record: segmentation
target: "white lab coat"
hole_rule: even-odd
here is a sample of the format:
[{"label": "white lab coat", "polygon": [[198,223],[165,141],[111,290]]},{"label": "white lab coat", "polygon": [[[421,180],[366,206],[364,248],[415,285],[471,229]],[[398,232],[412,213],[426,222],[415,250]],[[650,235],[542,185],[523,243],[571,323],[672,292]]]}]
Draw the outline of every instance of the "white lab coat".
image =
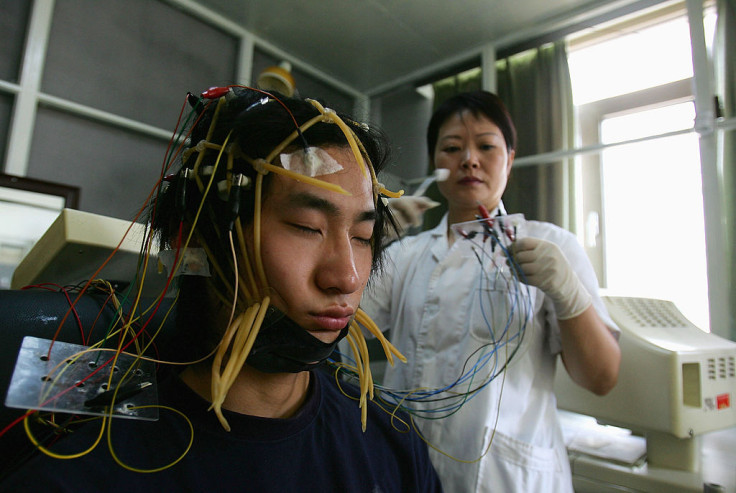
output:
[{"label": "white lab coat", "polygon": [[[533,307],[521,346],[508,368],[453,415],[437,420],[417,420],[418,425],[430,444],[443,452],[430,448],[430,456],[448,493],[484,492],[572,492],[569,463],[557,415],[553,387],[556,359],[561,349],[559,329],[551,302],[539,289],[528,287]],[[439,388],[452,382],[463,372],[463,366],[470,354],[492,339],[485,320],[495,315],[496,323],[507,318],[509,313],[498,309],[507,297],[503,284],[479,287],[480,265],[469,241],[458,239],[448,249],[446,216],[436,228],[413,237],[407,237],[389,247],[383,273],[371,282],[360,305],[382,330],[389,330],[392,343],[409,358],[408,364],[399,363],[393,368],[387,367],[383,383],[391,389]],[[584,252],[572,234],[549,223],[527,221],[522,235],[543,238],[558,244],[592,296],[595,307],[605,324],[617,335],[618,329],[610,318],[599,296],[595,274]],[[515,324],[523,320],[523,310],[517,310]],[[501,350],[499,362],[506,361]],[[463,461],[451,460],[446,454]]]}]

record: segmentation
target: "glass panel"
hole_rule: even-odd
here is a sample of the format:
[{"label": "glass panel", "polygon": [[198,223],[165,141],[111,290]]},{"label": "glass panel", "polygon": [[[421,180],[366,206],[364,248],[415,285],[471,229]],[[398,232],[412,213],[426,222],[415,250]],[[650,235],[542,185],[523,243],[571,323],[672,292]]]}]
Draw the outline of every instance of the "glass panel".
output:
[{"label": "glass panel", "polygon": [[[605,263],[607,286],[610,290],[632,296],[650,297],[673,301],[688,319],[704,330],[709,329],[704,217],[698,136],[694,132],[681,135],[607,149],[602,153],[605,230]],[[620,141],[636,136],[656,134],[693,127],[694,105],[689,102],[604,119],[601,128],[602,138],[605,143]]]},{"label": "glass panel", "polygon": [[[689,25],[685,16],[650,27],[627,33],[613,39],[571,52],[568,56],[575,104],[579,105],[692,77],[692,64]],[[712,33],[712,23],[708,23]]]},{"label": "glass panel", "polygon": [[163,128],[172,128],[187,92],[200,93],[209,87],[234,82],[238,40],[164,3],[147,0],[127,0],[123,2],[91,2],[87,0],[65,0],[56,2],[42,87],[44,92]]},{"label": "glass panel", "polygon": [[80,210],[128,220],[132,219],[144,203],[147,196],[160,174],[167,142],[155,139],[41,107],[38,113],[37,124],[34,132],[27,176],[43,180],[53,180],[80,188]]},{"label": "glass panel", "polygon": [[11,95],[0,94],[0,161],[6,154],[7,143],[9,136],[9,132],[11,115],[14,99]]},{"label": "glass panel", "polygon": [[2,41],[0,45],[0,79],[18,83],[24,43],[32,2],[25,0],[3,0],[0,4],[0,33],[2,33]]}]

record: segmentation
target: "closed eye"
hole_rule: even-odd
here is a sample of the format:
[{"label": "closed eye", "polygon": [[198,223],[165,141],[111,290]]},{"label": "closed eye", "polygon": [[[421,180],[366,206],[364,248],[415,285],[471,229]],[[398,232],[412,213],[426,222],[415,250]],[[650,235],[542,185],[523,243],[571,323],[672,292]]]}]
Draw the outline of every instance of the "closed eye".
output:
[{"label": "closed eye", "polygon": [[364,246],[372,246],[372,236],[367,238],[359,237],[354,237],[354,240]]},{"label": "closed eye", "polygon": [[316,235],[320,235],[321,231],[318,229],[314,228],[304,225],[295,223],[291,223],[290,226],[300,232],[306,234],[312,235],[312,234]]}]

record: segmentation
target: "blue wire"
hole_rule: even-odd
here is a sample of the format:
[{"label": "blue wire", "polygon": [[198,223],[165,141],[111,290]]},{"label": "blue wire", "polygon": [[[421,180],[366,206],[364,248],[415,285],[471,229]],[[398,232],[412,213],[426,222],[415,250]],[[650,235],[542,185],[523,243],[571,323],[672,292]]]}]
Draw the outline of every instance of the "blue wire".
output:
[{"label": "blue wire", "polygon": [[[499,235],[494,229],[491,234],[484,234],[484,243],[479,243],[472,238],[468,238],[481,266],[478,282],[478,301],[482,317],[488,331],[491,342],[480,347],[467,358],[466,364],[476,357],[475,361],[464,373],[453,382],[443,387],[431,389],[401,390],[391,389],[379,384],[374,385],[379,397],[393,406],[415,416],[436,419],[451,415],[475,397],[506,369],[521,346],[528,324],[532,319],[533,302],[530,291],[522,272],[507,247],[501,239],[505,237],[502,231]],[[502,292],[506,301],[506,319],[502,327],[494,327],[496,309],[489,294],[487,298],[483,296],[484,290],[490,293],[497,291]],[[488,250],[488,238],[494,238],[496,248],[500,248],[500,255],[509,268],[508,274],[504,274],[504,269]],[[507,347],[514,346],[507,359],[501,357],[499,351]],[[355,364],[354,359],[340,353],[342,360]],[[481,384],[472,389],[472,383],[483,375]],[[343,367],[341,371],[353,376],[356,374]],[[460,386],[467,387],[465,391],[454,393]],[[487,313],[485,304],[490,307],[491,313]],[[500,279],[502,288],[497,289]],[[510,333],[515,325],[517,330]],[[488,267],[488,259],[493,266]]]}]

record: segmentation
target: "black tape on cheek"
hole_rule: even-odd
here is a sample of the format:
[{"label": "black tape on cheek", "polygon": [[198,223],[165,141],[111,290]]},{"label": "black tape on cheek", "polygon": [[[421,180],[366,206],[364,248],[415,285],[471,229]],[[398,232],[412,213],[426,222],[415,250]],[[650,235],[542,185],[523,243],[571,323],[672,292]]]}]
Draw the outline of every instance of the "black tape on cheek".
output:
[{"label": "black tape on cheek", "polygon": [[337,339],[331,343],[325,343],[316,338],[276,308],[271,307],[267,313],[250,354],[246,360],[247,364],[260,371],[267,373],[279,373],[283,372],[294,373],[308,370],[317,366],[329,357],[337,346],[338,342],[346,336],[348,332],[347,326],[342,329]]}]

